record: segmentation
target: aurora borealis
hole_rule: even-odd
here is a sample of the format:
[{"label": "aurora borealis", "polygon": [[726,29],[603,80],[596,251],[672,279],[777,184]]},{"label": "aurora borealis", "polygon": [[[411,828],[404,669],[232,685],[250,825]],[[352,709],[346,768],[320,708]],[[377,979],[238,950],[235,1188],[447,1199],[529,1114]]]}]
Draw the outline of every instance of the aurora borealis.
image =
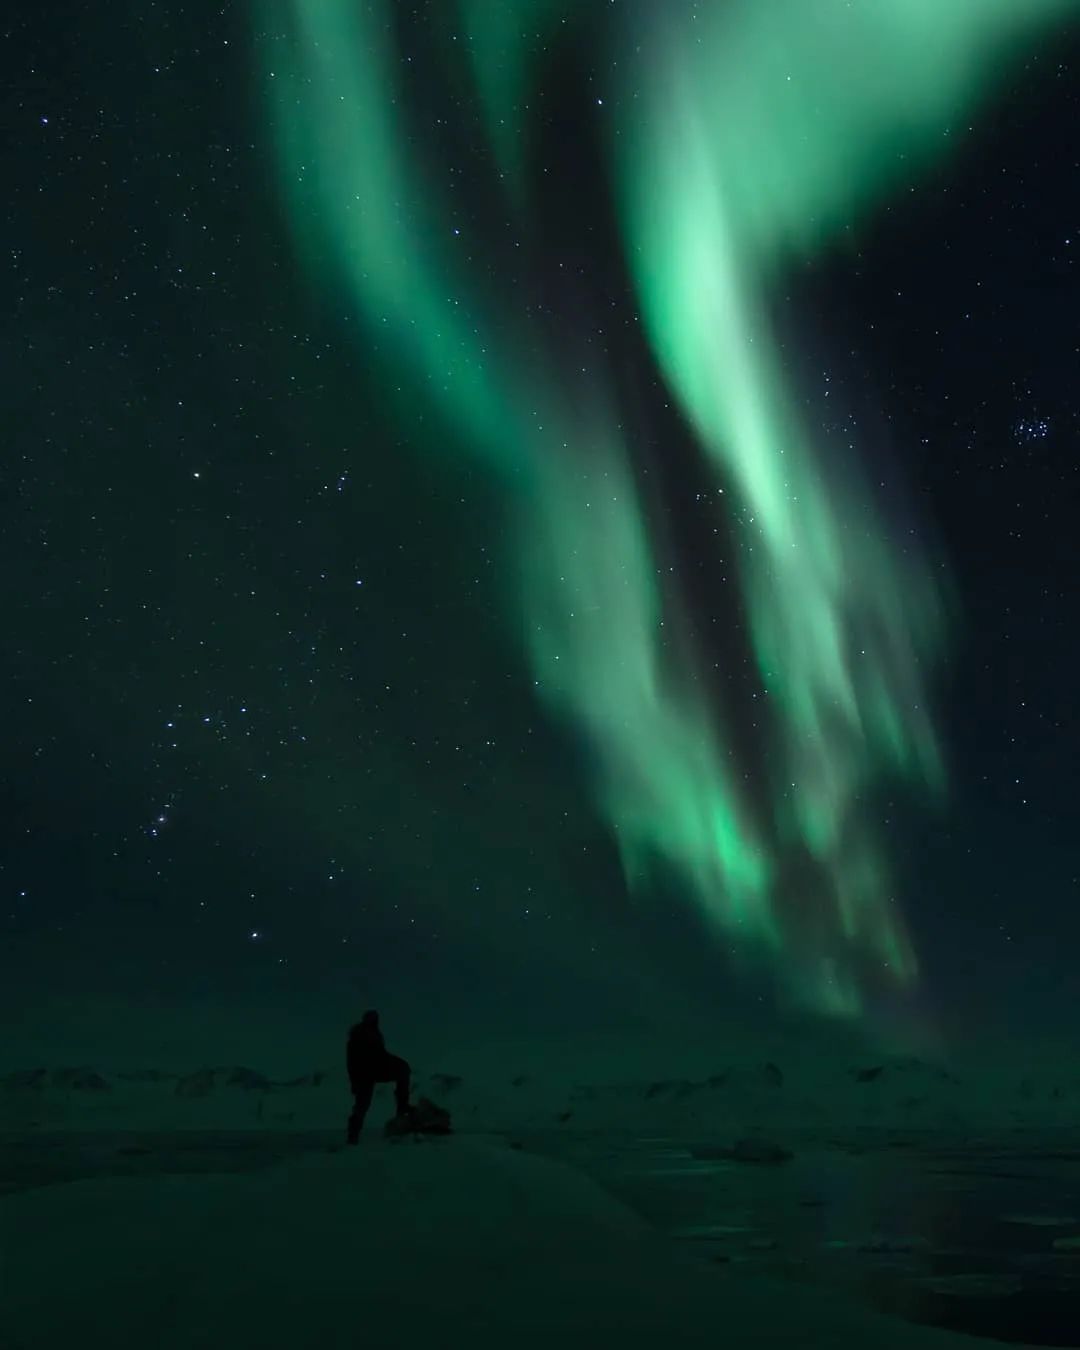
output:
[{"label": "aurora borealis", "polygon": [[[864,218],[950,148],[950,134],[1045,26],[1071,8],[1062,0],[1018,7],[1007,0],[885,0],[573,7],[546,0],[471,0],[434,27],[438,62],[462,122],[503,190],[463,242],[457,201],[436,170],[437,145],[417,116],[421,94],[386,4],[296,0],[282,7],[282,37],[266,50],[263,90],[280,139],[280,183],[316,290],[346,286],[398,403],[438,418],[424,438],[428,454],[475,454],[498,484],[514,542],[503,622],[523,640],[540,702],[580,738],[595,799],[616,840],[632,890],[657,868],[672,875],[736,957],[765,953],[797,998],[825,1011],[856,1012],[867,980],[909,984],[918,970],[870,803],[898,775],[923,795],[941,792],[945,771],[930,712],[935,660],[947,635],[936,561],[895,536],[864,485],[859,445],[847,464],[822,453],[768,308],[788,269],[857,231]],[[530,234],[529,126],[537,68],[554,38],[599,47],[592,110],[606,155],[625,256],[651,349],[715,492],[717,526],[734,538],[743,614],[768,711],[766,735],[753,759],[733,749],[732,720],[742,716],[707,679],[691,601],[654,521],[617,386],[601,361],[585,369],[519,302],[485,249],[510,217],[527,251],[540,245]]]},{"label": "aurora borealis", "polygon": [[1070,4],[742,4],[271,0],[199,11],[163,4],[15,16],[9,46],[22,73],[5,87],[10,143],[3,646],[10,710],[0,867],[0,1000],[20,1046],[16,1065],[98,1063],[100,1046],[142,1041],[138,1063],[218,1061],[268,1058],[319,1062],[341,1026],[374,1005],[416,1046],[510,1035],[597,1036],[706,1047],[777,1018],[835,1042],[867,1036],[931,1046],[1074,1017],[1078,890],[1075,838],[1077,316],[1080,16]]}]

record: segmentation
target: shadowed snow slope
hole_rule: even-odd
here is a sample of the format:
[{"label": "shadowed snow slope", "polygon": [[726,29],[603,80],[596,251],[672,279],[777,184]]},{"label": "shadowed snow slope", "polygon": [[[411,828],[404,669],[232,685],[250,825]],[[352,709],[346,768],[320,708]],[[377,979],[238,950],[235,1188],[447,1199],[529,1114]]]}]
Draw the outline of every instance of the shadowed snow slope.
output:
[{"label": "shadowed snow slope", "polygon": [[153,1346],[163,1350],[264,1350],[376,1346],[388,1350],[445,1345],[520,1349],[609,1345],[625,1350],[648,1346],[815,1347],[875,1346],[875,1350],[973,1347],[977,1342],[886,1320],[801,1288],[735,1279],[719,1270],[691,1268],[629,1210],[571,1169],[478,1138],[395,1145],[367,1137],[359,1149],[317,1156],[257,1174],[87,1181],[20,1192],[0,1202],[4,1294],[0,1340],[7,1350]]}]

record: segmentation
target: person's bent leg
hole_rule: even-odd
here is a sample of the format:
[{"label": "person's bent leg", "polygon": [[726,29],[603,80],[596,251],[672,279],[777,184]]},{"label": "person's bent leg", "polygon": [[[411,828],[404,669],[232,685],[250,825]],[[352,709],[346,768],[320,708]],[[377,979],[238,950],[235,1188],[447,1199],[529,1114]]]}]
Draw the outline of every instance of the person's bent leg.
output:
[{"label": "person's bent leg", "polygon": [[410,1065],[403,1059],[397,1056],[389,1056],[389,1065],[390,1075],[395,1085],[395,1099],[396,1111],[399,1116],[405,1114],[409,1108],[410,1083],[411,1073]]}]

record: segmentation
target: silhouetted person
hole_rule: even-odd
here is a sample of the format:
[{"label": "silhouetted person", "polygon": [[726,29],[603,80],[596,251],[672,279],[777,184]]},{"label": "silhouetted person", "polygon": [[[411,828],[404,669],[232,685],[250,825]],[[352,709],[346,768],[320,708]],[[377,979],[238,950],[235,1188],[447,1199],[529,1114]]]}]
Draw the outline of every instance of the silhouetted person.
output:
[{"label": "silhouetted person", "polygon": [[364,1013],[361,1022],[351,1028],[347,1045],[347,1069],[354,1100],[354,1106],[348,1122],[347,1143],[356,1144],[377,1083],[394,1082],[397,1116],[407,1114],[409,1106],[410,1066],[404,1059],[387,1052],[379,1026],[378,1013],[373,1010]]}]

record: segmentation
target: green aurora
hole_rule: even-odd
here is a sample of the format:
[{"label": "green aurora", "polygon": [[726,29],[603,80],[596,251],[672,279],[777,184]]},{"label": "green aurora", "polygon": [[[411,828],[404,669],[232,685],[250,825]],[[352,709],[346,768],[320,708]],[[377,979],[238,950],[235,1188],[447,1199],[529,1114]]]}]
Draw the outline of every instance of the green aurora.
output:
[{"label": "green aurora", "polygon": [[281,179],[300,250],[320,291],[347,294],[402,409],[429,408],[443,424],[428,435],[432,455],[466,444],[502,485],[518,550],[506,621],[521,633],[540,700],[577,730],[587,750],[597,804],[615,835],[632,889],[661,868],[714,926],[728,959],[768,960],[791,995],[823,1012],[857,1013],[871,978],[909,986],[918,969],[868,802],[894,776],[937,795],[944,778],[925,687],[945,631],[934,568],[890,536],[853,468],[840,476],[819,453],[765,305],[787,266],[844,236],[874,205],[947,150],[1006,61],[1021,58],[1044,27],[1076,10],[1067,0],[780,0],[575,6],[559,0],[448,0],[440,58],[457,88],[469,91],[505,196],[502,213],[528,233],[528,109],[546,40],[606,43],[608,80],[595,109],[608,151],[627,263],[652,351],[727,510],[717,523],[736,538],[743,603],[769,714],[767,763],[744,764],[732,747],[731,710],[707,681],[630,455],[613,381],[570,363],[454,230],[455,204],[431,170],[391,22],[391,0],[278,0],[277,39],[264,41],[265,89],[279,137]]}]

